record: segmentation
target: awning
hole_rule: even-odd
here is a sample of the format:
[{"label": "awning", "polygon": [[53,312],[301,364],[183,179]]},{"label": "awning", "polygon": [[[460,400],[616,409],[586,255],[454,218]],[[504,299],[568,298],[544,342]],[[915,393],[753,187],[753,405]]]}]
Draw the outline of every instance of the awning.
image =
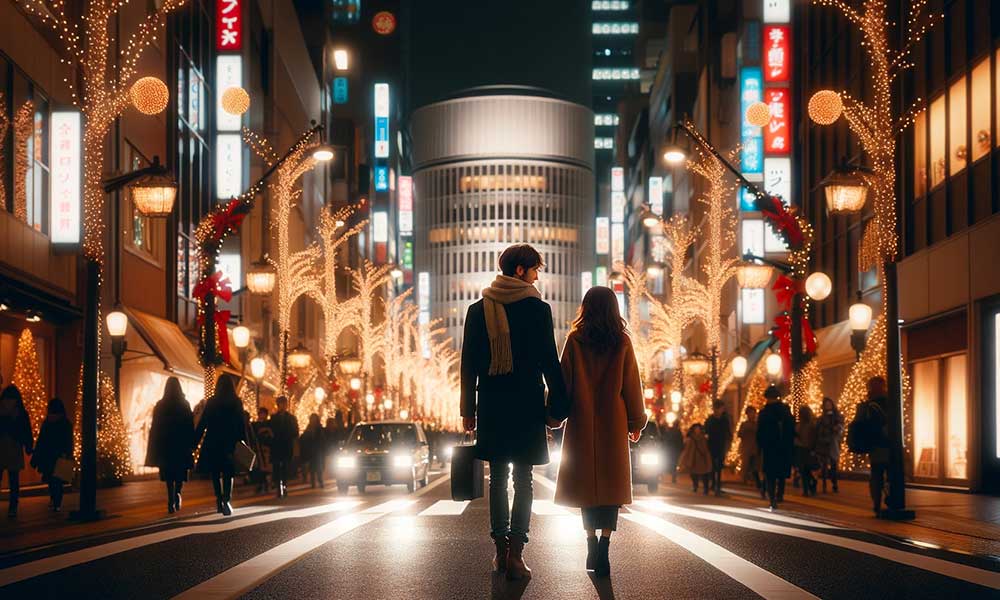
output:
[{"label": "awning", "polygon": [[[126,337],[129,343],[129,350],[145,351],[143,346],[162,363],[165,371],[179,374],[197,380],[203,379],[204,371],[198,360],[197,350],[194,344],[175,323],[135,309],[126,308],[125,312],[128,316],[130,325]],[[125,360],[129,360],[130,356],[126,353]],[[140,342],[138,348],[133,342]]]},{"label": "awning", "polygon": [[856,355],[851,345],[851,331],[849,321],[846,320],[816,331],[817,345],[817,354],[816,359],[821,370],[852,363],[856,360]]}]

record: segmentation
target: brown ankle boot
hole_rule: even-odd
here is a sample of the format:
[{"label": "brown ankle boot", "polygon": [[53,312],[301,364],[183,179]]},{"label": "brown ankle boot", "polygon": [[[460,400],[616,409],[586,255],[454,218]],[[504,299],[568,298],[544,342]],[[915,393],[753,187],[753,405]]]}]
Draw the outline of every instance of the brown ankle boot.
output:
[{"label": "brown ankle boot", "polygon": [[507,537],[495,538],[496,554],[493,560],[493,570],[500,573],[506,572],[510,543]]},{"label": "brown ankle boot", "polygon": [[531,571],[524,562],[523,557],[524,541],[517,539],[510,539],[510,548],[507,561],[506,574],[507,579],[512,580],[531,578]]}]

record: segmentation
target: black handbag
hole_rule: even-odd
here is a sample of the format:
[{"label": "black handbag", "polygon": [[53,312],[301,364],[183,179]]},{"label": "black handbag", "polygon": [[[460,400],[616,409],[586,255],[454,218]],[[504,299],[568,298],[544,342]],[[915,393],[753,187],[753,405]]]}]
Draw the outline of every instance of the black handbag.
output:
[{"label": "black handbag", "polygon": [[464,441],[453,448],[451,463],[451,493],[453,501],[463,501],[472,500],[483,497],[485,492],[485,471],[483,461],[476,458],[476,447],[469,434]]}]

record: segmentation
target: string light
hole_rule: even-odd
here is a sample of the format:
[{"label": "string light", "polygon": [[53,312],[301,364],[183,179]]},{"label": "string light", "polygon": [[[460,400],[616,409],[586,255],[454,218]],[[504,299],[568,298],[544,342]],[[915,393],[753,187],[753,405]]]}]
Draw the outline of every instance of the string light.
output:
[{"label": "string light", "polygon": [[221,105],[224,111],[233,115],[242,115],[250,108],[250,97],[246,90],[238,86],[226,88],[223,93],[221,99]]},{"label": "string light", "polygon": [[650,335],[650,322],[641,318],[641,305],[649,295],[647,287],[647,277],[644,271],[635,269],[630,266],[624,266],[623,270],[627,292],[628,302],[627,320],[629,327],[629,336],[640,372],[641,380],[646,383],[653,379],[657,349]]},{"label": "string light", "polygon": [[169,93],[166,84],[156,77],[149,76],[138,79],[131,87],[129,93],[133,106],[140,112],[147,115],[155,115],[164,111],[169,101]]},{"label": "string light", "polygon": [[768,125],[771,117],[771,113],[769,105],[764,102],[755,102],[749,105],[745,113],[746,120],[751,125],[758,127],[763,127]]},{"label": "string light", "polygon": [[15,362],[11,383],[17,387],[21,394],[31,422],[33,437],[36,439],[47,413],[48,398],[39,368],[39,362],[34,339],[31,331],[25,327],[18,339]]},{"label": "string light", "polygon": [[[10,126],[10,120],[7,114],[5,94],[0,90],[0,140],[6,140],[7,132]],[[0,173],[7,173],[6,167],[5,144],[0,143]],[[5,177],[0,177],[0,203],[5,206],[7,199],[6,190]]]},{"label": "string light", "polygon": [[14,169],[14,214],[16,218],[24,223],[28,223],[27,207],[29,203],[26,184],[28,180],[28,174],[32,167],[32,157],[28,151],[28,142],[34,137],[34,106],[31,101],[27,101],[16,111],[13,123],[14,145],[13,163]]},{"label": "string light", "polygon": [[[120,481],[132,473],[132,466],[129,439],[121,413],[116,404],[113,384],[110,377],[100,372],[100,380],[98,404],[97,447],[97,477],[99,481]],[[77,409],[75,413],[73,432],[74,432],[74,454],[78,466],[82,452],[82,410]],[[76,407],[82,406],[83,390],[83,372],[81,367],[78,381],[76,397]]]},{"label": "string light", "polygon": [[837,121],[840,117],[843,111],[843,103],[839,93],[832,90],[820,90],[813,94],[808,103],[807,110],[809,116],[811,120],[820,125],[830,125]]},{"label": "string light", "polygon": [[389,274],[392,265],[375,266],[366,259],[360,268],[351,270],[352,286],[356,296],[355,311],[353,324],[358,336],[360,357],[362,361],[362,372],[372,373],[374,358],[383,351],[385,322],[375,323],[373,307],[377,300],[382,302],[381,291],[391,278]]},{"label": "string light", "polygon": [[351,325],[351,316],[357,312],[355,307],[357,300],[353,298],[343,302],[339,300],[337,286],[337,266],[339,249],[365,228],[367,221],[363,221],[348,230],[343,229],[348,218],[354,212],[349,206],[334,212],[326,209],[321,211],[319,219],[319,232],[323,257],[321,285],[309,293],[320,306],[324,317],[323,357],[327,363],[338,354],[337,343],[341,333]]}]

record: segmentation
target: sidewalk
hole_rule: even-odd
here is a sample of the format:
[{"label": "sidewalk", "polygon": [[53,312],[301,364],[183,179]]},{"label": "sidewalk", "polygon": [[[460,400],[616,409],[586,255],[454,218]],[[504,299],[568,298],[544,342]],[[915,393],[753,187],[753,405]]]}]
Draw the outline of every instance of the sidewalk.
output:
[{"label": "sidewalk", "polygon": [[[187,482],[183,489],[183,509],[172,515],[167,512],[165,486],[160,480],[129,481],[120,487],[99,489],[97,493],[97,507],[104,511],[105,517],[98,522],[78,523],[69,520],[69,513],[77,508],[79,500],[78,490],[66,493],[61,512],[55,513],[48,508],[48,495],[21,497],[17,519],[10,520],[6,518],[7,500],[0,502],[0,558],[5,554],[86,537],[91,538],[135,528],[174,523],[191,517],[216,513],[215,500],[210,480],[195,480]],[[234,509],[274,499],[274,491],[256,495],[254,485],[240,485],[238,478],[233,494]],[[309,485],[297,483],[289,487],[289,493],[308,493]]]},{"label": "sidewalk", "polygon": [[[907,488],[906,493],[907,508],[914,510],[917,516],[913,521],[899,522],[876,519],[872,513],[867,481],[848,480],[839,482],[839,493],[818,491],[815,497],[803,497],[800,489],[792,487],[789,478],[781,511],[813,517],[838,525],[888,535],[922,547],[939,547],[961,552],[1000,557],[1000,497],[957,492]],[[767,506],[767,502],[761,499],[753,484],[744,485],[738,476],[726,472],[723,483],[723,491],[730,500],[762,507]],[[666,484],[669,489],[676,489],[692,496],[689,476],[678,474],[678,484]]]}]

